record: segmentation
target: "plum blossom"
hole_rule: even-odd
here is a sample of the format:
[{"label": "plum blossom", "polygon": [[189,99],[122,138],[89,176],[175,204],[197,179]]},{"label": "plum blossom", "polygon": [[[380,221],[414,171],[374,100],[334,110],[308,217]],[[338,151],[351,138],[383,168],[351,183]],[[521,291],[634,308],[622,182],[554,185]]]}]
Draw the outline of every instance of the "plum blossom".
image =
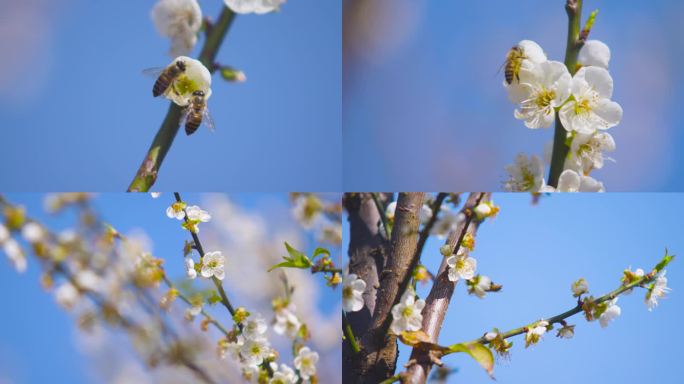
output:
[{"label": "plum blossom", "polygon": [[319,360],[319,356],[317,352],[311,351],[309,347],[302,347],[298,352],[297,356],[294,360],[295,367],[299,372],[302,379],[307,380],[316,375],[316,364]]},{"label": "plum blossom", "polygon": [[608,302],[608,306],[604,312],[600,315],[599,320],[601,327],[603,328],[607,327],[609,323],[619,316],[620,316],[621,312],[621,308],[616,304],[618,299],[617,297]]},{"label": "plum blossom", "polygon": [[574,337],[574,331],[575,325],[567,325],[567,324],[562,326],[562,328],[557,331],[557,335],[556,336],[560,338],[570,339]]},{"label": "plum blossom", "polygon": [[213,252],[209,252],[204,255],[202,262],[201,271],[201,275],[206,278],[216,277],[217,279],[222,280],[225,278],[225,268],[224,270],[225,259],[220,250]]},{"label": "plum blossom", "polygon": [[392,314],[393,318],[390,329],[394,334],[399,335],[404,331],[416,331],[420,329],[422,325],[422,314],[421,312],[425,305],[425,301],[421,299],[416,300],[415,296],[415,292],[411,286],[403,294],[399,303],[392,308]]},{"label": "plum blossom", "polygon": [[226,6],[230,8],[233,12],[243,14],[252,13],[259,14],[263,14],[279,10],[280,6],[286,2],[286,0],[224,0]]},{"label": "plum blossom", "polygon": [[487,276],[482,275],[478,275],[471,279],[472,284],[468,284],[468,292],[475,295],[479,298],[484,298],[487,291],[489,291],[492,286],[492,280]]},{"label": "plum blossom", "polygon": [[343,310],[346,312],[353,312],[361,310],[364,306],[364,302],[362,296],[367,284],[355,274],[348,274],[343,280]]},{"label": "plum blossom", "polygon": [[558,183],[558,187],[554,188],[550,186],[544,186],[541,190],[541,192],[604,192],[605,190],[603,184],[589,176],[582,175],[575,171],[570,169],[567,169],[561,173]]},{"label": "plum blossom", "polygon": [[588,292],[589,287],[588,283],[584,278],[580,278],[580,279],[576,281],[571,285],[571,289],[574,297],[578,297]]},{"label": "plum blossom", "polygon": [[195,206],[190,206],[186,208],[186,212],[188,220],[202,222],[207,222],[211,220],[211,216],[208,212],[203,210],[199,206],[193,205]]},{"label": "plum blossom", "polygon": [[546,332],[549,325],[548,321],[542,320],[530,327],[529,326],[525,337],[526,347],[530,345],[536,344],[543,336]]},{"label": "plum blossom", "polygon": [[182,202],[174,202],[173,204],[166,209],[166,213],[167,217],[172,218],[174,218],[178,220],[183,220],[185,217],[185,211],[186,203]]},{"label": "plum blossom", "polygon": [[273,326],[273,330],[278,334],[282,335],[284,334],[293,339],[296,337],[301,327],[301,322],[298,318],[295,313],[296,310],[294,305],[290,304],[288,307],[282,308],[276,312],[275,317],[276,322]]},{"label": "plum blossom", "polygon": [[262,364],[265,358],[269,356],[271,350],[269,341],[264,337],[256,337],[251,339],[246,339],[240,349],[240,355],[245,361],[245,365],[258,365]]},{"label": "plum blossom", "polygon": [[186,276],[190,279],[195,279],[197,276],[197,272],[195,268],[195,264],[193,259],[190,257],[186,256],[184,260],[185,264],[186,272]]},{"label": "plum blossom", "polygon": [[17,241],[11,238],[7,238],[2,244],[3,250],[13,265],[16,270],[21,273],[25,271],[27,267],[27,261],[24,252]]},{"label": "plum blossom", "polygon": [[209,99],[212,93],[211,86],[212,79],[211,74],[207,68],[199,61],[186,56],[180,56],[175,59],[166,67],[175,66],[179,60],[185,65],[185,70],[180,74],[176,78],[164,92],[164,97],[172,101],[179,106],[184,107],[188,106],[194,92],[199,91],[203,91],[205,100]]},{"label": "plum blossom", "polygon": [[532,67],[529,75],[519,83],[511,84],[508,88],[509,99],[516,104],[520,104],[520,108],[514,111],[515,118],[524,121],[526,127],[533,129],[542,128],[548,128],[555,120],[555,109],[563,104],[570,94],[571,76],[564,64],[556,61],[545,61]]},{"label": "plum blossom", "polygon": [[622,117],[622,107],[617,103],[610,100],[613,92],[613,79],[605,68],[591,66],[581,68],[572,79],[571,86],[571,93],[573,97],[561,107],[559,114],[560,120],[564,128],[569,132],[575,131],[584,134],[590,134],[597,130],[603,130],[608,129],[618,124]]},{"label": "plum blossom", "polygon": [[539,191],[544,184],[544,166],[542,161],[537,155],[528,156],[522,153],[516,156],[514,164],[507,165],[505,168],[509,175],[508,180],[504,182],[504,190],[511,192],[534,192]]},{"label": "plum blossom", "polygon": [[671,291],[671,288],[667,287],[667,278],[665,277],[666,271],[662,271],[657,277],[654,283],[650,286],[648,290],[645,298],[645,302],[650,312],[658,305],[658,300],[665,297],[666,294]]},{"label": "plum blossom", "polygon": [[45,236],[45,232],[42,227],[38,224],[34,222],[30,222],[23,226],[21,231],[22,235],[28,242],[33,243],[39,242],[43,240]]},{"label": "plum blossom", "polygon": [[58,304],[67,310],[72,308],[76,303],[79,297],[79,293],[77,289],[69,282],[65,282],[58,287],[55,291],[55,298]]},{"label": "plum blossom", "polygon": [[469,256],[465,253],[460,251],[457,255],[453,255],[447,258],[446,262],[449,268],[448,273],[448,280],[455,282],[462,278],[462,279],[469,280],[474,277],[477,265],[476,259]]},{"label": "plum blossom", "polygon": [[293,369],[284,364],[280,364],[277,371],[274,372],[273,377],[269,380],[268,384],[295,384],[297,381],[297,377]]},{"label": "plum blossom", "polygon": [[566,167],[587,175],[593,170],[602,168],[606,159],[611,159],[604,156],[604,152],[611,152],[615,150],[615,143],[613,138],[608,132],[594,132],[589,134],[577,134],[572,141],[570,151],[570,156],[566,162]]},{"label": "plum blossom", "polygon": [[611,57],[611,53],[609,47],[601,41],[597,40],[587,40],[584,44],[579,53],[577,61],[579,65],[584,67],[589,66],[594,66],[608,69],[609,62]]},{"label": "plum blossom", "polygon": [[169,53],[172,57],[190,54],[197,41],[197,35],[202,25],[202,12],[197,0],[159,0],[152,9],[151,13],[151,17],[158,32],[162,36],[170,38],[171,42],[171,47]]},{"label": "plum blossom", "polygon": [[451,211],[445,211],[442,215],[436,222],[431,231],[431,234],[435,235],[438,239],[443,239],[452,231],[456,229],[459,223],[465,221],[465,215],[462,213],[458,213]]}]

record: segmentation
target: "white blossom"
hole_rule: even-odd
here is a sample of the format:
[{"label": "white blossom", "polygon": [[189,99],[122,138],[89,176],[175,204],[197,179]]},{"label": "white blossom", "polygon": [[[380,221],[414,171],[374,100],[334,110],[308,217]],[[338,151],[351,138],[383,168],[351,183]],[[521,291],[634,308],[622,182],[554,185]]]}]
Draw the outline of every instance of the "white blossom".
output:
[{"label": "white blossom", "polygon": [[179,202],[175,202],[170,206],[166,209],[166,213],[167,217],[172,218],[174,218],[178,220],[183,220],[185,217],[185,203]]},{"label": "white blossom", "polygon": [[194,205],[186,208],[186,213],[189,220],[201,222],[207,222],[211,220],[211,215],[206,211],[202,210],[199,206]]},{"label": "white blossom", "polygon": [[346,312],[353,312],[361,310],[364,305],[363,296],[362,298],[363,293],[366,288],[366,284],[364,280],[360,278],[355,274],[349,274],[343,278],[343,310]]},{"label": "white blossom", "polygon": [[151,17],[156,28],[159,34],[170,39],[171,41],[170,55],[173,57],[190,54],[197,41],[197,35],[202,25],[202,14],[201,9],[196,0],[159,0],[152,9],[151,13]]},{"label": "white blossom", "polygon": [[261,315],[257,314],[256,315],[252,315],[247,318],[243,327],[243,335],[249,339],[261,337],[266,333],[268,327],[265,319]]},{"label": "white blossom", "polygon": [[414,291],[412,287],[409,287],[403,294],[399,303],[392,308],[392,314],[393,318],[390,329],[394,334],[399,335],[404,331],[416,331],[422,328],[422,316],[421,312],[425,305],[425,301],[421,299],[416,300]]},{"label": "white blossom", "polygon": [[621,120],[623,111],[619,104],[610,100],[613,92],[613,79],[605,68],[591,66],[581,68],[572,79],[571,86],[571,91],[573,98],[563,105],[559,112],[560,121],[566,130],[586,134],[590,134],[597,130],[605,130],[617,125]]},{"label": "white blossom", "polygon": [[505,168],[509,175],[508,180],[504,182],[504,189],[510,192],[534,192],[539,191],[544,184],[544,166],[540,158],[535,155],[529,156],[521,153],[516,156],[514,164],[507,165]]},{"label": "white blossom", "polygon": [[645,298],[645,302],[650,312],[658,305],[658,300],[665,297],[666,294],[671,291],[671,288],[667,287],[667,278],[665,277],[666,271],[662,271],[657,277],[652,287],[651,286],[648,290]]},{"label": "white blossom", "polygon": [[473,282],[474,284],[469,285],[468,288],[469,293],[476,295],[479,298],[484,298],[487,292],[491,287],[492,281],[488,276],[480,275],[475,277]]},{"label": "white blossom", "polygon": [[205,101],[209,99],[212,93],[211,87],[212,79],[211,74],[207,68],[198,60],[185,56],[179,56],[168,66],[175,66],[178,61],[182,61],[185,65],[185,71],[178,75],[162,95],[182,107],[188,106],[192,97],[194,92],[199,91],[204,92],[204,97]]},{"label": "white blossom", "polygon": [[603,184],[589,176],[582,175],[575,171],[570,169],[567,169],[561,173],[558,183],[558,187],[554,188],[550,186],[546,186],[541,189],[542,192],[604,192],[605,190]]},{"label": "white blossom", "polygon": [[616,305],[618,298],[616,297],[608,303],[607,309],[603,312],[599,318],[600,325],[604,328],[607,327],[610,322],[616,318],[621,315],[621,308]]},{"label": "white blossom", "polygon": [[294,364],[296,368],[299,372],[302,379],[307,380],[316,375],[316,364],[319,359],[318,353],[310,350],[309,347],[304,347],[299,350],[296,358],[294,360]]},{"label": "white blossom", "polygon": [[161,196],[161,192],[149,192],[151,197],[154,199],[156,199],[160,197]]},{"label": "white blossom", "polygon": [[224,0],[225,4],[235,13],[245,14],[249,13],[262,14],[279,10],[280,6],[286,2],[286,0]]},{"label": "white blossom", "polygon": [[16,270],[21,273],[25,271],[27,267],[27,261],[24,252],[17,241],[11,238],[4,240],[3,245],[3,250],[13,265]]},{"label": "white blossom", "polygon": [[202,262],[201,271],[201,275],[206,278],[210,278],[213,276],[220,280],[223,280],[225,276],[225,268],[224,270],[225,259],[220,250],[214,252],[209,252],[204,255]]},{"label": "white blossom", "polygon": [[29,222],[23,226],[21,231],[22,235],[27,242],[34,243],[39,242],[43,240],[45,236],[45,232],[43,228],[38,224],[34,222]]},{"label": "white blossom", "polygon": [[55,291],[55,298],[58,304],[67,310],[73,308],[77,301],[79,297],[79,293],[77,289],[69,282],[65,282],[58,287]]},{"label": "white blossom", "polygon": [[388,220],[392,220],[394,219],[397,203],[396,201],[393,201],[389,203],[386,208],[385,214]]},{"label": "white blossom", "polygon": [[528,328],[525,338],[526,346],[528,346],[532,344],[536,344],[543,336],[546,332],[549,324],[546,320],[541,320],[535,325]]},{"label": "white blossom", "polygon": [[264,360],[270,353],[270,345],[268,341],[265,337],[257,337],[250,339],[246,339],[244,343],[240,349],[240,354],[245,361],[245,364],[250,365],[258,365],[262,364]]},{"label": "white blossom", "polygon": [[437,238],[444,239],[449,233],[457,228],[458,224],[465,220],[465,216],[462,212],[457,213],[452,211],[445,211],[442,215],[436,222],[431,230],[431,234],[436,236]]},{"label": "white blossom", "polygon": [[494,340],[498,335],[498,333],[496,332],[487,332],[484,336],[485,340],[490,341]]},{"label": "white blossom", "polygon": [[580,279],[576,281],[571,285],[571,289],[575,297],[578,297],[588,292],[589,288],[588,282],[583,278],[580,278]]},{"label": "white blossom", "polygon": [[566,339],[570,339],[574,337],[574,325],[565,325],[560,329],[559,329],[557,333],[557,337],[563,338]]},{"label": "white blossom", "polygon": [[604,159],[611,159],[604,156],[604,152],[611,152],[615,150],[615,143],[613,138],[608,132],[595,132],[588,134],[577,134],[572,141],[570,151],[570,156],[566,162],[566,167],[587,175],[593,170],[602,168],[604,164]]},{"label": "white blossom", "polygon": [[186,276],[190,279],[195,279],[197,276],[197,272],[195,268],[195,263],[194,261],[191,257],[187,256],[184,259],[185,266],[186,270]]},{"label": "white blossom", "polygon": [[476,259],[466,255],[465,253],[460,253],[457,255],[453,255],[447,258],[447,264],[449,268],[448,273],[448,280],[455,282],[462,278],[462,279],[469,280],[473,278],[475,274],[477,265]]},{"label": "white blossom", "polygon": [[4,243],[6,241],[10,238],[10,233],[6,226],[1,223],[0,224],[0,244]]},{"label": "white blossom", "polygon": [[587,40],[580,50],[577,61],[580,66],[595,66],[608,69],[611,53],[609,47],[604,43],[598,40]]},{"label": "white blossom", "polygon": [[568,99],[570,92],[571,76],[564,64],[556,61],[545,61],[533,66],[529,75],[518,83],[514,83],[507,87],[510,101],[521,105],[514,112],[515,119],[524,120],[525,126],[532,129],[547,128],[555,121],[555,108],[559,107]]},{"label": "white blossom", "polygon": [[296,337],[301,327],[301,323],[295,313],[296,309],[294,305],[290,304],[287,308],[282,308],[275,313],[276,322],[273,326],[273,330],[278,334],[282,335],[284,334],[293,339]]},{"label": "white blossom", "polygon": [[295,384],[297,381],[297,376],[293,369],[284,364],[280,364],[277,371],[274,372],[273,377],[269,380],[268,384]]},{"label": "white blossom", "polygon": [[101,277],[91,270],[79,270],[75,275],[75,279],[79,287],[86,290],[94,291],[98,291],[102,286],[103,281]]}]

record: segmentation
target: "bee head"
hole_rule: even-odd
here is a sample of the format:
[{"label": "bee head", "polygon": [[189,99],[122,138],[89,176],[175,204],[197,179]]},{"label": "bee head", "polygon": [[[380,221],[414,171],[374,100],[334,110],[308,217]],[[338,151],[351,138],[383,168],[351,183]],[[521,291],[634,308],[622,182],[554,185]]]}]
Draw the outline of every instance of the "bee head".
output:
[{"label": "bee head", "polygon": [[186,65],[184,61],[182,60],[178,60],[177,62],[176,60],[176,65],[181,71],[185,71],[186,69]]},{"label": "bee head", "polygon": [[193,96],[197,96],[204,97],[205,95],[204,91],[200,90],[197,90],[193,92]]}]

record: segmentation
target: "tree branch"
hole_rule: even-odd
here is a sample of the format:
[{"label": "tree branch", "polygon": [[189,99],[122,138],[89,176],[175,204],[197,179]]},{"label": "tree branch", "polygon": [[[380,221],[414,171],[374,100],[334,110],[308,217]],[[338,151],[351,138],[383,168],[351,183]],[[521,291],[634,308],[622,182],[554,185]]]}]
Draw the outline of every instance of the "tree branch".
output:
[{"label": "tree branch", "polygon": [[[584,43],[584,39],[580,39],[580,25],[582,5],[582,0],[567,0],[565,8],[568,16],[568,32],[564,62],[571,75],[574,75],[576,71],[578,54]],[[557,187],[559,177],[563,170],[566,159],[570,148],[566,145],[567,132],[561,123],[557,113],[556,115],[552,157],[549,173],[548,184],[553,187]]]},{"label": "tree branch", "polygon": [[[428,336],[430,342],[436,343],[456,284],[448,279],[448,265],[444,256],[433,285],[426,299],[426,304],[422,312],[423,316],[422,329]],[[466,218],[455,230],[450,233],[445,243],[453,249],[453,253],[457,255],[465,235],[469,233],[474,236],[480,223],[474,215],[474,208],[489,198],[489,193],[471,193],[461,211]],[[417,362],[407,369],[407,381],[413,383],[422,383],[426,381],[433,363],[429,357],[428,351],[413,348],[410,359]]]},{"label": "tree branch", "polygon": [[[182,109],[176,103],[171,102],[166,116],[132,182],[128,188],[128,192],[147,192],[154,184],[163,161],[171,146],[179,129]],[[231,11],[228,7],[224,6],[218,19],[208,31],[199,59],[207,68],[212,74],[215,70],[214,61],[220,47],[235,17],[235,13]]]},{"label": "tree branch", "polygon": [[[234,317],[235,311],[227,296],[220,280],[219,280],[214,276],[212,276],[212,280],[218,291],[221,299],[221,303],[225,306],[231,315],[231,317]],[[193,231],[189,231],[191,234],[195,247],[200,255],[200,261],[204,256],[204,251],[198,236]],[[179,193],[174,191],[174,195],[177,202],[183,202]],[[187,223],[190,221],[188,220],[187,213],[184,217],[184,222]],[[242,325],[238,322],[238,326],[242,329]]]}]

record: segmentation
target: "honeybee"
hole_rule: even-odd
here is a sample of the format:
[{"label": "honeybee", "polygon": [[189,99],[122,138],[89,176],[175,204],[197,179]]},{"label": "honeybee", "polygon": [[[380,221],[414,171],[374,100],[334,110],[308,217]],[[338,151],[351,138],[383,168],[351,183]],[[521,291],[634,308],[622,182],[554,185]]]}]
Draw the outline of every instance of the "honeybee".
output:
[{"label": "honeybee", "polygon": [[504,68],[505,79],[508,84],[512,84],[514,77],[519,83],[520,79],[519,76],[520,70],[522,66],[522,61],[527,58],[522,47],[515,45],[508,51],[504,65],[505,69]]},{"label": "honeybee", "polygon": [[214,130],[214,124],[206,104],[205,94],[203,90],[198,90],[193,93],[189,103],[184,112],[184,117],[181,121],[185,120],[185,131],[187,135],[193,134],[203,122],[210,130]]},{"label": "honeybee", "polygon": [[171,85],[186,69],[186,63],[182,60],[176,60],[174,63],[165,68],[153,68],[144,70],[143,73],[149,75],[158,76],[156,81],[154,84],[152,93],[153,97],[157,97],[165,93],[166,91]]}]

